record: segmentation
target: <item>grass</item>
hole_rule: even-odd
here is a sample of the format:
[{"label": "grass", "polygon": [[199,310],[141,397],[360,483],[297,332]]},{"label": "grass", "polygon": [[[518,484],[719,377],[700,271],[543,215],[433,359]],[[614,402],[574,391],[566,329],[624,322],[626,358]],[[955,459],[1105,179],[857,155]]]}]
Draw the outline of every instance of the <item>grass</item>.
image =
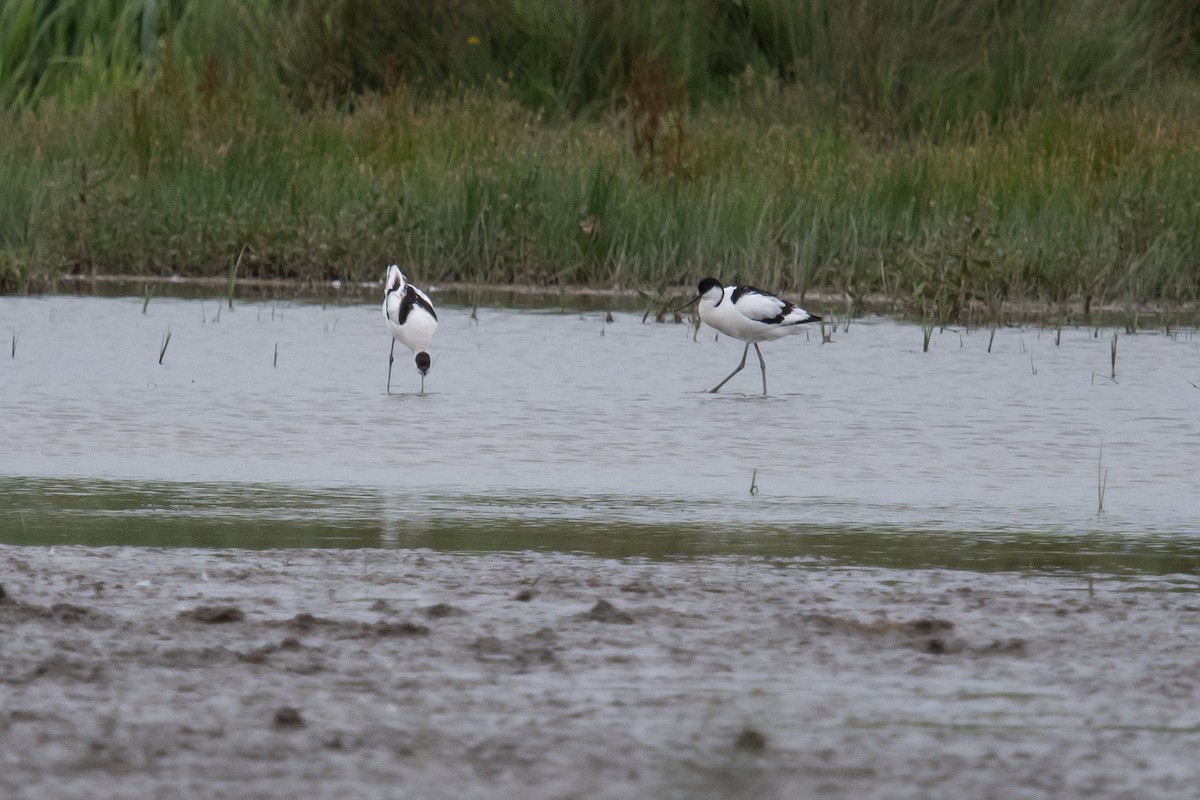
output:
[{"label": "grass", "polygon": [[417,5],[341,1],[316,25],[308,3],[286,3],[290,17],[254,1],[227,16],[184,1],[80,3],[40,16],[38,3],[6,3],[0,30],[29,42],[24,58],[0,66],[0,291],[40,290],[71,274],[227,276],[230,301],[239,279],[370,282],[393,260],[426,283],[585,285],[663,294],[711,273],[799,296],[820,292],[847,300],[849,313],[880,302],[933,324],[994,320],[1028,302],[1082,317],[1105,307],[1138,309],[1195,305],[1200,291],[1200,214],[1193,191],[1200,174],[1200,25],[1181,4],[1073,1],[985,6],[949,0],[904,0],[881,4],[699,3],[697,18],[616,0],[602,5],[487,2],[422,16]]},{"label": "grass", "polygon": [[[330,109],[302,114],[281,103],[271,110],[231,109],[232,127],[210,121],[170,97],[144,97],[163,128],[144,155],[128,150],[129,109],[105,104],[63,122],[61,109],[30,112],[0,121],[0,176],[11,194],[0,214],[5,289],[45,286],[54,275],[96,271],[137,275],[228,275],[231,290],[238,277],[373,281],[384,264],[397,260],[428,283],[455,281],[644,288],[687,284],[709,272],[781,290],[838,292],[861,304],[875,294],[897,299],[913,314],[943,322],[1019,300],[1078,305],[1086,311],[1108,304],[1194,303],[1197,297],[1200,230],[1188,177],[1200,175],[1197,121],[1182,112],[1083,108],[1031,117],[1020,130],[977,133],[966,143],[907,142],[882,148],[865,134],[817,135],[807,128],[742,118],[725,109],[700,109],[688,117],[695,176],[646,180],[618,121],[552,123],[481,90],[428,105],[372,97],[351,114]],[[1120,157],[1096,154],[1114,137],[1124,142]],[[391,150],[399,134],[409,139],[402,158]]]}]

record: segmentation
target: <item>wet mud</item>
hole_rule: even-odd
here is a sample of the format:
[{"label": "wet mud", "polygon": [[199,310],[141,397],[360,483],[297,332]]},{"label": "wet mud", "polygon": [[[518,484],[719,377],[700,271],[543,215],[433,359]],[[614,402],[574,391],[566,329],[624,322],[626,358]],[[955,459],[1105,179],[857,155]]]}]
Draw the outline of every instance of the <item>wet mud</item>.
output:
[{"label": "wet mud", "polygon": [[1191,798],[1198,787],[1200,598],[1190,577],[1089,580],[1078,575],[846,568],[805,559],[719,558],[659,561],[538,553],[466,555],[407,550],[198,550],[194,549],[0,547],[0,796],[8,798],[226,797],[635,798]]}]

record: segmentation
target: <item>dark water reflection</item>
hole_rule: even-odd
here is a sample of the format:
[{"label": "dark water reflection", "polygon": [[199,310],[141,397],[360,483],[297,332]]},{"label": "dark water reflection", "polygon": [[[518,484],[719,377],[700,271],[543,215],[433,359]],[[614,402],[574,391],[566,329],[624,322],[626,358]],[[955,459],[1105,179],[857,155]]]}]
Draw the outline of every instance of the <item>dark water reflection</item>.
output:
[{"label": "dark water reflection", "polygon": [[608,557],[697,557],[719,555],[811,558],[822,563],[903,568],[933,567],[982,571],[1065,571],[1083,574],[1180,574],[1183,586],[1191,591],[1193,581],[1183,576],[1200,574],[1200,541],[1194,537],[1092,533],[927,530],[864,526],[826,526],[800,530],[778,525],[737,526],[709,521],[608,521],[598,498],[526,497],[493,498],[471,497],[424,498],[398,518],[392,504],[374,490],[312,489],[263,485],[133,483],[52,479],[0,479],[0,525],[5,543],[35,545],[75,544],[268,549],[298,547],[403,547],[455,552],[558,550]]}]

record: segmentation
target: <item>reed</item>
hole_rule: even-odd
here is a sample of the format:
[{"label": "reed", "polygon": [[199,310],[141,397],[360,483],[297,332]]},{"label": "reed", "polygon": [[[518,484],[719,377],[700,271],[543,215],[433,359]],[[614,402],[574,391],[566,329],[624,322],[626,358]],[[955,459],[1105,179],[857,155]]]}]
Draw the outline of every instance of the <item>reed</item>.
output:
[{"label": "reed", "polygon": [[237,258],[230,261],[229,265],[227,281],[227,302],[231,311],[233,308],[233,303],[236,292],[236,286],[238,270],[242,260],[246,253],[248,246],[244,244],[239,251]]}]

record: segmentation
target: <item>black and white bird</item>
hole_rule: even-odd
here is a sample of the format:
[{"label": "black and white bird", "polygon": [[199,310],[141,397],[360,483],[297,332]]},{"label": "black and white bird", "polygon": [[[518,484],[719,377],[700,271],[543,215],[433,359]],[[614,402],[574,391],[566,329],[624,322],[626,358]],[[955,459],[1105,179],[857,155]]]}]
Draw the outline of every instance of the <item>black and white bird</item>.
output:
[{"label": "black and white bird", "polygon": [[715,278],[709,277],[700,281],[697,296],[677,311],[699,301],[698,311],[701,320],[718,331],[746,343],[741,361],[733,372],[709,391],[715,394],[735,375],[744,368],[749,349],[752,344],[759,358],[763,381],[763,395],[767,394],[766,372],[765,363],[758,342],[774,340],[800,332],[802,324],[821,321],[820,317],[776,296],[751,286],[732,285],[723,287]]},{"label": "black and white bird", "polygon": [[385,299],[383,303],[383,311],[387,325],[393,338],[389,360],[387,391],[389,395],[395,342],[399,340],[415,354],[415,363],[421,375],[421,394],[424,390],[424,378],[431,365],[429,350],[437,324],[437,315],[429,298],[424,292],[408,282],[398,266],[394,264],[388,267],[385,282]]}]

